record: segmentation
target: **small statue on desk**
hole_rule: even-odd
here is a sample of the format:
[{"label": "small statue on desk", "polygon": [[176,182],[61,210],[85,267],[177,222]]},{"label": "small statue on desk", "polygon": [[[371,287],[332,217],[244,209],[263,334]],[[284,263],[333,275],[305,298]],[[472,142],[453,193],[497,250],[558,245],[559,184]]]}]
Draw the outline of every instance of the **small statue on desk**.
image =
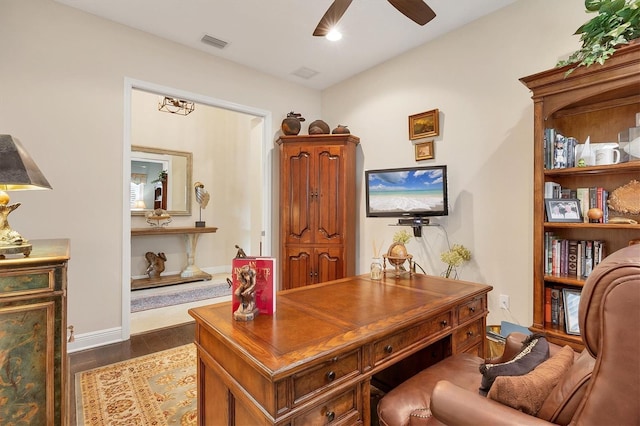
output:
[{"label": "small statue on desk", "polygon": [[144,255],[148,262],[148,266],[146,272],[150,278],[158,278],[165,269],[165,264],[164,264],[167,259],[164,253],[161,252],[156,255],[156,254],[152,252],[148,252]]},{"label": "small statue on desk", "polygon": [[255,299],[256,297],[256,271],[248,265],[243,265],[238,272],[238,277],[239,285],[234,292],[233,296],[240,299],[240,304],[233,314],[235,320],[244,321],[248,321],[252,320],[257,316],[259,311],[256,305]]}]

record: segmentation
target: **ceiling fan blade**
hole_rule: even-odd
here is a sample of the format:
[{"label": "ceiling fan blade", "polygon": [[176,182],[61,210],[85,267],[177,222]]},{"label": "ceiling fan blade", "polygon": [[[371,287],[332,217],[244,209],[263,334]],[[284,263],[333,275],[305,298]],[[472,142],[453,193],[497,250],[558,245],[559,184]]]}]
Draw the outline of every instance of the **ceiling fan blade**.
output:
[{"label": "ceiling fan blade", "polygon": [[351,4],[352,0],[335,0],[324,15],[316,28],[313,33],[314,36],[326,36],[331,29],[340,19],[346,11],[350,4]]},{"label": "ceiling fan blade", "polygon": [[436,15],[434,11],[425,3],[421,0],[388,0],[395,8],[407,17],[420,25],[424,25],[433,19]]}]

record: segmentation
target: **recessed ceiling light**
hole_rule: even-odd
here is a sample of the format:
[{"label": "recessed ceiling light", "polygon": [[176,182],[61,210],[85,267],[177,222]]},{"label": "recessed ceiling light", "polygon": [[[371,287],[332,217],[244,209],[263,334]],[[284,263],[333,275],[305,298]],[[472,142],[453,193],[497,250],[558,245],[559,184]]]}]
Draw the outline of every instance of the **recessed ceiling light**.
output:
[{"label": "recessed ceiling light", "polygon": [[329,40],[332,41],[337,41],[341,39],[342,38],[342,34],[338,30],[334,28],[335,29],[330,30],[325,37]]}]

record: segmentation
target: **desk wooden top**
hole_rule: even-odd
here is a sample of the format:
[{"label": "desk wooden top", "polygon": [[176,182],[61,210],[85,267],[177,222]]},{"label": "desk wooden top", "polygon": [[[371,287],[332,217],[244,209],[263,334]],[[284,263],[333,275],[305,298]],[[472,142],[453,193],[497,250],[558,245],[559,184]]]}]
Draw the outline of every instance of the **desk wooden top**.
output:
[{"label": "desk wooden top", "polygon": [[395,330],[405,329],[412,324],[451,309],[464,300],[484,295],[491,290],[491,286],[424,275],[397,278],[393,275],[387,275],[380,281],[372,281],[368,274],[279,292],[276,301],[276,312],[273,316],[261,315],[249,322],[234,321],[230,302],[190,309],[189,314],[196,319],[197,324],[241,358],[262,370],[262,374],[275,380],[297,370],[301,365],[331,354],[357,348]]}]

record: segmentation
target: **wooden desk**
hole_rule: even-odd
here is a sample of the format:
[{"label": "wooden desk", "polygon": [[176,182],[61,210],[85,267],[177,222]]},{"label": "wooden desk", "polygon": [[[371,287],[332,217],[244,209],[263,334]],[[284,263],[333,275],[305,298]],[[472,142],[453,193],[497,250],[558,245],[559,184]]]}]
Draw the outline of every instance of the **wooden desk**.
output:
[{"label": "wooden desk", "polygon": [[199,268],[195,263],[195,259],[198,239],[201,233],[215,233],[218,227],[149,227],[147,228],[135,228],[131,229],[131,236],[151,236],[174,235],[184,235],[185,246],[187,257],[187,264],[180,274],[166,275],[155,278],[140,278],[131,280],[131,289],[135,290],[204,280],[209,280],[213,277]]},{"label": "wooden desk", "polygon": [[440,340],[448,342],[447,354],[465,352],[484,354],[487,300],[491,286],[422,275],[397,278],[389,274],[381,281],[371,281],[368,274],[279,292],[277,296],[277,312],[272,316],[260,316],[249,322],[233,321],[230,302],[192,309],[188,311],[196,320],[195,342],[198,348],[198,421],[200,425],[217,425],[370,424],[370,382],[373,375]]}]

